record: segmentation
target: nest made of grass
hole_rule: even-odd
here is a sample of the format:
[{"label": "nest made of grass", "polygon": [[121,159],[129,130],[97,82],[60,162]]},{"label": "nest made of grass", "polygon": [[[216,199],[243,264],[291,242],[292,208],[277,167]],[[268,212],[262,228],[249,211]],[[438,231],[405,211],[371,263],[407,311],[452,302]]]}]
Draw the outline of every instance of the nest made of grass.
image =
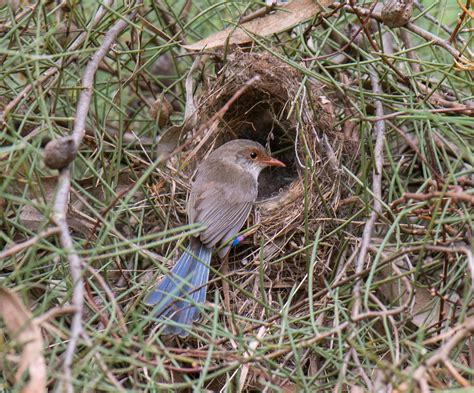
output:
[{"label": "nest made of grass", "polygon": [[[227,57],[225,65],[218,71],[217,78],[204,89],[199,98],[198,117],[203,123],[221,109],[244,83],[257,75],[261,78],[245,91],[225,114],[217,127],[211,127],[202,135],[189,137],[195,138],[180,159],[174,162],[169,175],[173,183],[173,192],[168,194],[168,200],[160,200],[161,204],[175,210],[170,216],[177,218],[176,226],[185,223],[186,196],[189,190],[189,182],[199,162],[218,146],[230,140],[238,138],[255,140],[266,146],[274,156],[286,164],[286,168],[267,168],[261,174],[259,180],[259,192],[256,208],[248,219],[247,228],[254,228],[241,244],[232,251],[230,258],[231,269],[236,273],[238,285],[257,292],[253,283],[255,276],[250,272],[263,265],[267,281],[273,289],[287,291],[307,273],[306,260],[312,250],[306,249],[290,258],[278,262],[279,257],[292,254],[308,245],[318,230],[323,234],[327,234],[350,215],[351,211],[340,202],[350,195],[350,182],[342,169],[342,164],[349,166],[352,158],[346,152],[354,148],[352,140],[348,140],[335,124],[336,112],[343,110],[335,94],[313,80],[302,81],[302,75],[296,70],[270,54],[236,51]],[[318,262],[316,266],[316,276],[331,268],[330,261],[338,244],[333,241],[327,241],[327,245],[318,247]],[[235,304],[241,305],[234,311],[241,314],[247,312],[258,318],[260,310],[250,301],[235,291]]]}]

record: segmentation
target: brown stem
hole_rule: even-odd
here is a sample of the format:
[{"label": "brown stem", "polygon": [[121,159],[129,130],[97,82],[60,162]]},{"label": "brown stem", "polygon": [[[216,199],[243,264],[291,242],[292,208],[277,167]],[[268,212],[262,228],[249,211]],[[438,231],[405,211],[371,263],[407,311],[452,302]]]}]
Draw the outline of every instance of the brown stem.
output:
[{"label": "brown stem", "polygon": [[[71,185],[71,174],[70,165],[59,172],[56,196],[53,206],[53,220],[60,229],[60,242],[69,262],[73,288],[72,293],[72,304],[76,310],[72,318],[70,339],[64,354],[63,363],[64,380],[60,381],[57,387],[57,391],[73,393],[72,376],[72,363],[78,340],[81,335],[88,336],[83,332],[82,321],[84,298],[84,281],[82,275],[82,262],[74,248],[72,237],[69,231],[67,220],[67,214]],[[117,37],[128,25],[129,19],[119,19],[106,34],[102,43],[87,65],[82,80],[83,88],[78,101],[72,136],[76,146],[79,147],[85,134],[85,125],[89,109],[92,93],[95,73],[97,72],[100,63]],[[130,13],[130,21],[136,16],[138,8]],[[141,5],[141,1],[137,1],[136,6]]]}]

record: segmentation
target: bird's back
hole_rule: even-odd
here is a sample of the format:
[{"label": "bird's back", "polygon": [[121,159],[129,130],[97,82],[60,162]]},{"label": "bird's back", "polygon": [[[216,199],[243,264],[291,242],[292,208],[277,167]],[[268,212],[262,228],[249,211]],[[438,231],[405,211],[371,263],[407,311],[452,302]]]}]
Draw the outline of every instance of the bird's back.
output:
[{"label": "bird's back", "polygon": [[202,241],[210,246],[214,245],[230,235],[230,231],[237,233],[247,218],[251,208],[257,197],[258,191],[258,184],[256,179],[249,173],[245,171],[238,165],[223,158],[210,157],[201,163],[192,187],[188,203],[188,218],[190,223],[200,223],[208,228],[201,235]]}]

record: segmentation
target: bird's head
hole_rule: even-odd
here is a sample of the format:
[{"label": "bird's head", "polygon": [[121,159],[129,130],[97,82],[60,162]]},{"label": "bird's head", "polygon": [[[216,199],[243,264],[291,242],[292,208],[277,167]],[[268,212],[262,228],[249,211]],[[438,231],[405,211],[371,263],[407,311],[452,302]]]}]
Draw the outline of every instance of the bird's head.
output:
[{"label": "bird's head", "polygon": [[254,141],[237,139],[226,144],[229,149],[229,156],[238,164],[250,172],[257,178],[262,169],[272,166],[277,167],[285,167],[286,165],[282,162],[270,156],[264,147],[260,144]]}]

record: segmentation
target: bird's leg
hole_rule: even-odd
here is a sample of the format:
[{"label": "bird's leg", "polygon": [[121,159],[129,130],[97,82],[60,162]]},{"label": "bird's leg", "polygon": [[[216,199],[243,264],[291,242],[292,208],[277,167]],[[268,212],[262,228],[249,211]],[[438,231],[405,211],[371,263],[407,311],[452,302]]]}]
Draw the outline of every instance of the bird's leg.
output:
[{"label": "bird's leg", "polygon": [[231,244],[231,248],[234,248],[235,247],[246,238],[245,237],[244,235],[240,235],[235,238],[234,239]]},{"label": "bird's leg", "polygon": [[[230,303],[230,291],[228,282],[222,278],[222,283],[224,298],[224,309],[228,315],[228,323],[232,331],[232,335],[236,335],[236,329],[234,325],[232,317],[232,313]],[[228,257],[228,252],[222,259],[221,272],[224,277],[228,277],[229,270]]]},{"label": "bird's leg", "polygon": [[245,232],[245,233],[234,238],[230,245],[231,247],[232,248],[233,248],[240,244],[243,240],[252,235],[256,232],[258,228],[256,227],[252,229]]}]

